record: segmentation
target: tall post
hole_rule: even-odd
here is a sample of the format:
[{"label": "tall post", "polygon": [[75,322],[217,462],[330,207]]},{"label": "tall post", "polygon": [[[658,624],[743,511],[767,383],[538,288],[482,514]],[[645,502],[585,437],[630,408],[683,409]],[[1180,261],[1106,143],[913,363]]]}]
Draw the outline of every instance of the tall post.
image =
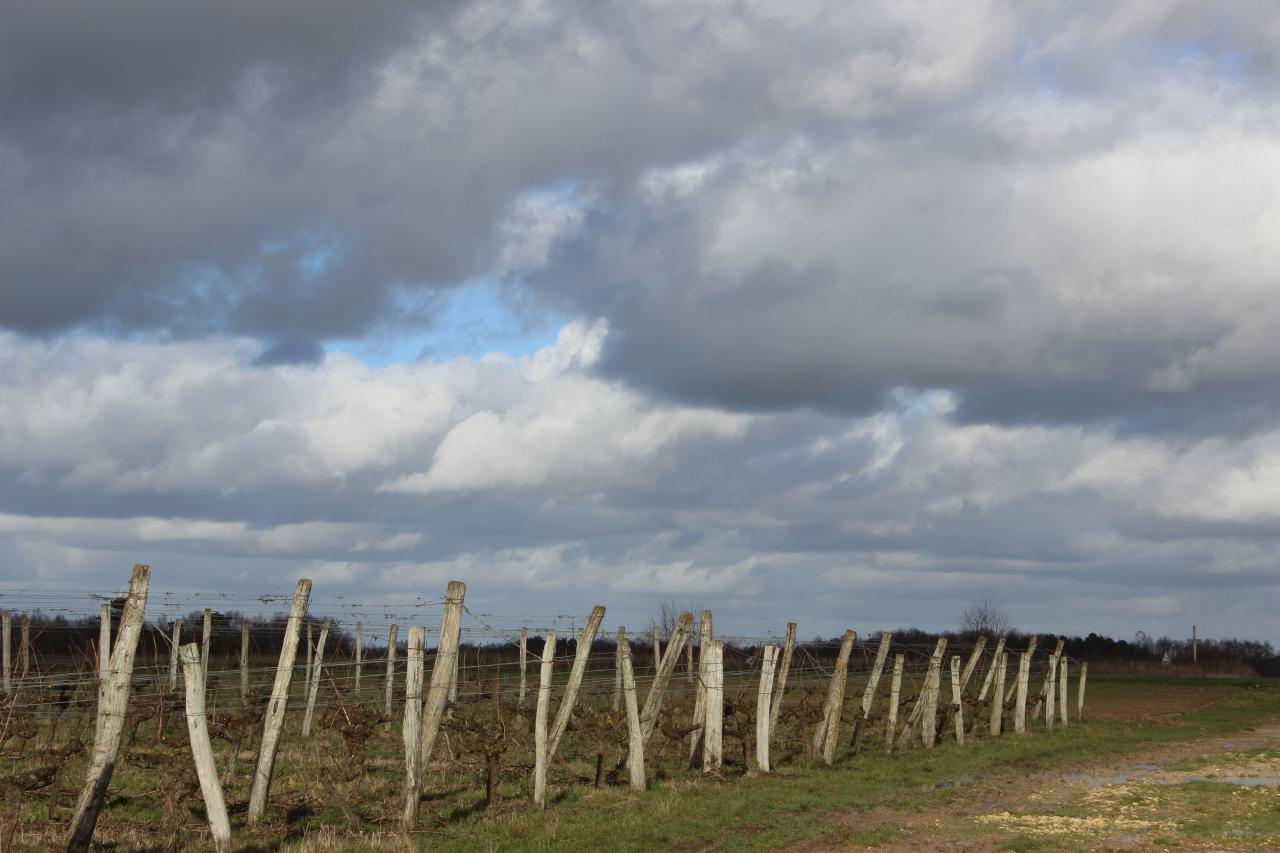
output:
[{"label": "tall post", "polygon": [[670,677],[683,650],[693,618],[692,613],[686,612],[682,613],[668,642],[667,649],[660,662],[654,681],[646,698],[641,715],[642,734],[646,745],[656,726],[658,716]]},{"label": "tall post", "polygon": [[0,659],[0,667],[3,676],[2,683],[4,692],[8,694],[12,692],[12,673],[11,640],[12,627],[10,615],[7,611],[0,615],[0,632],[3,636],[0,640],[0,647],[2,647],[2,659]]},{"label": "tall post", "polygon": [[693,722],[695,728],[690,735],[690,768],[701,768],[701,748],[704,732],[706,689],[707,680],[704,662],[704,651],[709,645],[713,637],[712,611],[705,609],[700,613],[699,630],[699,655],[698,680],[695,686],[695,702]]},{"label": "tall post", "polygon": [[206,680],[206,690],[207,688],[207,679],[209,672],[209,650],[211,642],[211,608],[204,608],[203,613],[201,657],[201,671]]},{"label": "tall post", "polygon": [[687,642],[685,646],[685,660],[687,681],[691,684],[695,681],[693,646],[693,642]]},{"label": "tall post", "polygon": [[29,616],[24,615],[21,620],[20,629],[21,633],[20,640],[21,644],[20,648],[21,654],[21,675],[24,680],[28,675],[30,667],[30,620]]},{"label": "tall post", "polygon": [[621,645],[625,637],[624,627],[620,626],[617,632],[617,638],[615,642],[614,665],[614,688],[612,698],[611,709],[616,715],[622,708],[624,686],[622,672],[622,652]]},{"label": "tall post", "polygon": [[[1038,640],[1038,635],[1031,635],[1029,639],[1028,646],[1025,652],[1029,659],[1032,658],[1036,649]],[[1017,688],[1017,679],[1015,678],[1014,683],[1009,686],[1008,691],[1004,697],[1004,702],[1007,703],[1012,699]]]},{"label": "tall post", "polygon": [[1006,677],[1007,653],[1001,651],[996,657],[996,662],[993,668],[995,685],[995,690],[991,705],[988,731],[992,737],[1001,735],[1002,722],[1004,686]]},{"label": "tall post", "polygon": [[[1046,669],[1045,676],[1040,694],[1031,715],[1033,720],[1040,715],[1042,708],[1045,704],[1047,699],[1050,706],[1054,696],[1056,665],[1057,659],[1062,655],[1065,641],[1059,638],[1054,652],[1050,656]],[[1044,707],[1046,725],[1052,728],[1053,707]]]},{"label": "tall post", "polygon": [[1077,691],[1077,719],[1083,721],[1084,717],[1085,697],[1085,691],[1088,669],[1088,663],[1082,663]]},{"label": "tall post", "polygon": [[95,737],[100,733],[106,698],[106,684],[110,663],[111,611],[110,604],[105,602],[100,605],[100,627],[98,647],[99,657],[98,665],[99,669],[98,714],[95,721]]},{"label": "tall post", "polygon": [[306,653],[304,675],[304,684],[309,689],[312,679],[313,654],[314,650],[312,628],[312,622],[308,619],[306,622],[306,638],[305,647]]},{"label": "tall post", "polygon": [[900,653],[895,655],[888,711],[886,733],[886,752],[892,753],[895,736],[904,666],[905,655]]},{"label": "tall post", "polygon": [[632,790],[641,791],[645,790],[646,784],[644,761],[644,740],[640,724],[631,650],[625,636],[625,629],[619,627],[619,638],[620,663],[628,729],[628,763],[630,775],[630,786]]},{"label": "tall post", "polygon": [[307,697],[301,732],[303,737],[311,737],[311,727],[323,666],[324,651],[330,626],[330,620],[326,619],[322,624],[315,650],[315,659],[309,682],[306,686]]},{"label": "tall post", "polygon": [[553,631],[546,635],[541,661],[539,691],[535,712],[535,721],[534,730],[535,738],[534,803],[540,808],[545,808],[548,758],[547,751],[548,744],[547,731],[550,698],[552,686],[556,636]]},{"label": "tall post", "polygon": [[961,688],[962,692],[966,688],[987,643],[988,639],[986,635],[980,635],[977,639],[974,647],[965,665],[961,681]]},{"label": "tall post", "polygon": [[935,648],[931,656],[928,670],[924,684],[917,697],[915,703],[901,734],[898,739],[899,746],[905,746],[909,741],[914,731],[915,726],[920,723],[931,700],[932,702],[932,712],[936,715],[937,690],[938,682],[934,680],[933,676],[940,673],[941,662],[948,642],[947,637],[940,637],[935,644]]},{"label": "tall post", "polygon": [[402,732],[405,749],[406,783],[405,787],[406,807],[402,817],[402,827],[406,832],[411,831],[416,820],[421,786],[421,764],[419,760],[419,743],[422,732],[421,719],[423,706],[422,695],[424,668],[423,664],[425,627],[414,625],[409,628],[407,642],[404,714]]},{"label": "tall post", "polygon": [[398,648],[398,624],[391,624],[389,631],[387,654],[384,713],[388,718],[392,717],[395,673],[395,664]]},{"label": "tall post", "polygon": [[[996,664],[1004,652],[1004,648],[1006,641],[1006,635],[1001,635],[998,639],[992,658],[992,663],[984,679],[978,698],[979,702],[984,701],[991,685],[995,671]],[[1003,693],[997,695],[998,700],[1003,700]]]},{"label": "tall post", "polygon": [[1064,656],[1058,662],[1059,712],[1060,724],[1065,727],[1068,726],[1068,683],[1069,679],[1068,670],[1068,658]]},{"label": "tall post", "polygon": [[[450,581],[447,588],[435,661],[433,666],[422,718],[422,733],[419,739],[419,770],[417,776],[419,783],[424,774],[429,762],[444,714],[450,688],[454,676],[460,640],[461,619],[465,596],[466,584],[460,581]],[[405,813],[405,825],[413,825],[416,821],[421,791],[415,790],[408,795]]]},{"label": "tall post", "polygon": [[1014,710],[1014,729],[1016,734],[1020,735],[1026,732],[1026,710],[1031,654],[1029,649],[1020,656],[1016,687],[1017,698]]},{"label": "tall post", "polygon": [[837,659],[833,676],[829,684],[821,718],[812,738],[812,751],[816,754],[821,753],[825,755],[824,743],[829,730],[833,707],[838,718],[840,707],[833,702],[842,702],[847,674],[847,667],[853,644],[856,638],[856,632],[848,628],[843,636]]},{"label": "tall post", "polygon": [[258,823],[265,812],[292,678],[303,617],[306,613],[312,582],[306,578],[298,580],[283,640],[275,676],[271,697],[266,714],[258,759],[254,774],[247,817],[250,824]]},{"label": "tall post", "polygon": [[927,748],[932,748],[935,744],[937,732],[937,722],[936,715],[941,679],[941,655],[935,655],[931,660],[926,678],[925,695],[925,702],[921,719],[923,745]]},{"label": "tall post", "polygon": [[756,755],[757,767],[761,773],[770,773],[770,743],[771,733],[770,718],[772,703],[772,693],[778,650],[776,646],[768,645],[763,648],[760,681],[758,691],[756,713]]},{"label": "tall post", "polygon": [[208,731],[206,715],[205,678],[200,669],[200,653],[196,644],[192,643],[180,649],[186,693],[186,715],[190,744],[212,837],[214,848],[219,853],[227,853],[231,850],[230,827],[226,806]]},{"label": "tall post", "polygon": [[1055,655],[1049,658],[1045,687],[1045,720],[1046,728],[1051,730],[1054,724],[1056,703],[1055,698],[1057,682],[1056,675],[1059,656]]},{"label": "tall post", "polygon": [[142,627],[148,593],[150,566],[138,564],[134,567],[114,649],[110,661],[102,728],[95,741],[84,784],[77,803],[67,844],[67,850],[75,852],[88,850],[97,821],[117,759],[129,700],[135,654]]},{"label": "tall post", "polygon": [[355,664],[354,675],[354,691],[357,697],[360,693],[362,666],[363,655],[362,640],[362,622],[357,621],[355,627],[355,656],[354,660]]},{"label": "tall post", "polygon": [[[240,693],[242,706],[248,706],[249,680],[249,669],[248,665],[249,651],[249,625],[242,621],[241,628],[240,671]],[[304,689],[307,682],[304,681]]]},{"label": "tall post", "polygon": [[594,641],[607,609],[603,605],[597,605],[593,609],[585,627],[579,636],[569,679],[552,727],[550,731],[546,758],[549,763],[554,757],[569,723]]},{"label": "tall post", "polygon": [[[527,638],[528,634],[527,627],[522,626],[520,630],[519,651],[519,684],[518,703],[522,708],[526,701],[527,677]],[[616,703],[615,710],[617,710]]]},{"label": "tall post", "polygon": [[960,656],[952,656],[950,669],[953,712],[957,743],[963,746],[964,742],[963,707],[962,698],[963,678],[960,673]]},{"label": "tall post", "polygon": [[177,687],[177,681],[179,662],[181,629],[183,620],[180,617],[173,622],[170,652],[169,689],[170,692],[175,692]]},{"label": "tall post", "polygon": [[723,751],[722,747],[724,700],[723,681],[723,641],[713,640],[708,651],[708,682],[706,705],[705,738],[703,750],[703,772],[718,770],[721,766]]},{"label": "tall post", "polygon": [[787,626],[786,637],[774,680],[772,701],[769,717],[769,727],[771,733],[776,727],[779,719],[795,645],[797,629],[797,623],[789,622]]},{"label": "tall post", "polygon": [[862,713],[860,718],[856,720],[852,740],[852,744],[856,751],[861,732],[869,720],[880,678],[889,652],[892,634],[888,632],[882,632],[880,642],[870,675],[862,697]]}]

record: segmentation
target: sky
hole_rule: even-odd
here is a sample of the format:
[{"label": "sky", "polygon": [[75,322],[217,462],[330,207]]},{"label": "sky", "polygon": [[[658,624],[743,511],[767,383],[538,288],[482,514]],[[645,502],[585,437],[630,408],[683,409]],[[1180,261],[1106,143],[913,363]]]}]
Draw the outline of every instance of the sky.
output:
[{"label": "sky", "polygon": [[472,614],[509,626],[609,607],[608,624],[645,625],[663,601],[715,610],[718,630],[760,636],[796,620],[802,637],[903,626],[954,629],[967,602],[990,597],[1025,631],[1225,637],[1280,638],[1280,76],[1280,9],[1266,2],[881,0],[350,3],[345,0],[234,0],[213,4],[13,0],[0,33],[0,595],[121,589],[134,562],[150,563],[156,589],[275,595],[310,576],[318,594],[385,602],[438,598],[449,578],[466,580]]}]

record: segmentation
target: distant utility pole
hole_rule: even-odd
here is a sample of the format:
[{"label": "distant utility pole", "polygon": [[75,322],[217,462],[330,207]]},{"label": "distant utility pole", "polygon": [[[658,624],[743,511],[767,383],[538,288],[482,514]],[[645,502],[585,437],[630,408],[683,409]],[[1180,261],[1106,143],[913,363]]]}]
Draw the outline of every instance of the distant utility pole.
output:
[{"label": "distant utility pole", "polygon": [[1197,664],[1198,656],[1197,626],[1193,624],[1192,629],[1192,649],[1193,665]]}]

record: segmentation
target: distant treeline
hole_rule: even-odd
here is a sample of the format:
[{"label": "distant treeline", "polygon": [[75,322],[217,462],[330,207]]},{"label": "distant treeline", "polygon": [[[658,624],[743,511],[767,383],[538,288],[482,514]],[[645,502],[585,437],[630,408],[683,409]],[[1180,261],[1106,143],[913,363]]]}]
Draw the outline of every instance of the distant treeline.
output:
[{"label": "distant treeline", "polygon": [[[1093,672],[1150,670],[1162,667],[1166,652],[1175,672],[1193,672],[1192,640],[1155,639],[1139,631],[1132,640],[1115,639],[1094,633],[1082,637],[1039,634],[1038,649],[1049,650],[1062,638],[1066,655],[1075,660],[1089,662]],[[24,614],[30,619],[34,666],[44,668],[40,661],[57,661],[61,668],[69,659],[89,665],[95,660],[99,629],[98,617],[69,618],[35,611],[27,614],[12,613],[14,655],[19,647],[19,623]],[[215,611],[211,615],[210,657],[215,660],[238,660],[243,624],[249,627],[251,658],[278,656],[287,618],[285,613],[267,617]],[[1198,640],[1194,672],[1280,677],[1280,660],[1270,642],[1234,638]],[[900,628],[893,631],[894,650],[906,647],[926,656],[939,637],[946,636],[957,653],[973,646],[975,633],[935,632]],[[477,644],[462,642],[464,662],[485,665],[517,661],[518,649],[514,642],[495,640]],[[139,656],[167,659],[173,620],[164,618],[146,624],[139,645]],[[355,645],[354,625],[332,625],[324,653],[327,660],[353,658]],[[798,651],[822,662],[834,660],[840,641],[838,637],[814,639],[798,643]],[[200,642],[204,612],[197,610],[183,617],[182,642]],[[603,630],[594,645],[598,668],[612,667],[613,637]],[[639,665],[652,665],[652,644],[643,633],[631,641]],[[376,660],[385,655],[385,636],[375,643],[367,629],[363,641],[365,659]],[[759,650],[759,641],[729,642],[735,652],[750,657]],[[1006,637],[1010,650],[1025,649],[1030,634],[1012,631]],[[859,650],[873,654],[880,632],[859,636]],[[529,656],[541,655],[542,637],[530,633],[527,644]],[[561,637],[557,656],[574,654],[576,642],[573,638]],[[124,602],[121,598],[112,605],[113,640]],[[316,635],[323,617],[310,617]],[[402,656],[407,625],[401,625],[400,642]]]}]

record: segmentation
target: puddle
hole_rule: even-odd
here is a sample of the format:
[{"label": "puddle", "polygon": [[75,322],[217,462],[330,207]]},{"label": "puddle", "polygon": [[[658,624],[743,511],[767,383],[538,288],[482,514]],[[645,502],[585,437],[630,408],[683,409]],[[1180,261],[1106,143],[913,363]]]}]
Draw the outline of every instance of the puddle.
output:
[{"label": "puddle", "polygon": [[1280,778],[1267,776],[1236,776],[1212,777],[1174,773],[1159,775],[1147,775],[1159,768],[1155,765],[1136,765],[1133,773],[1101,774],[1063,773],[1062,778],[1064,782],[1082,784],[1090,788],[1098,788],[1110,785],[1122,785],[1132,781],[1152,782],[1157,784],[1170,785],[1191,782],[1217,782],[1245,787],[1257,787],[1280,786]]}]

